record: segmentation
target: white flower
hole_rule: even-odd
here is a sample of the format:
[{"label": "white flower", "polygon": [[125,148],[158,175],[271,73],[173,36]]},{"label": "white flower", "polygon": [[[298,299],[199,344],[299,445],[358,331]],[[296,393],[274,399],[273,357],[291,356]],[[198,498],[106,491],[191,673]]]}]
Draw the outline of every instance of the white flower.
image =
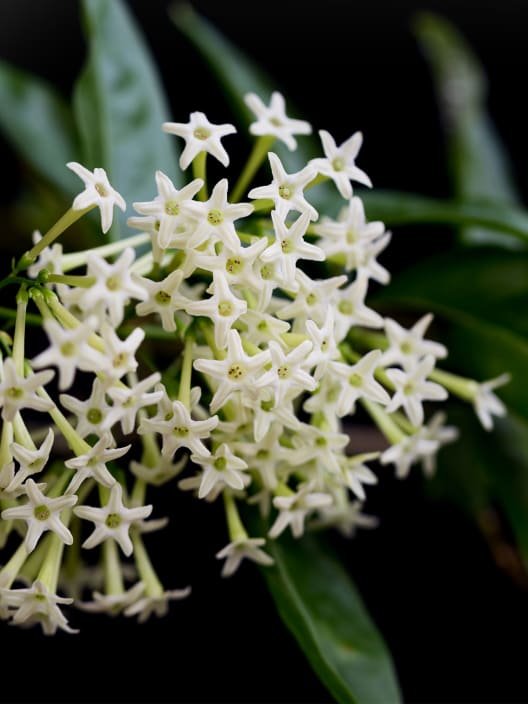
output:
[{"label": "white flower", "polygon": [[276,237],[272,245],[263,251],[260,257],[263,262],[275,262],[279,264],[284,286],[289,289],[295,290],[298,286],[296,279],[296,264],[298,259],[303,259],[322,262],[325,258],[324,252],[318,247],[307,242],[303,239],[309,224],[309,214],[305,212],[300,215],[289,228],[285,222],[274,209],[271,215]]},{"label": "white flower", "polygon": [[114,477],[107,468],[106,464],[125,455],[130,450],[131,444],[121,448],[113,448],[113,438],[109,433],[105,433],[91,449],[87,453],[68,460],[64,463],[66,467],[75,469],[76,473],[72,479],[66,491],[69,494],[75,493],[81,484],[88,478],[92,478],[104,486],[108,487],[112,487],[116,481]]},{"label": "white flower", "polygon": [[336,362],[331,362],[331,369],[334,377],[340,377],[346,382],[341,388],[336,404],[336,413],[340,417],[354,413],[356,401],[363,397],[385,405],[390,402],[390,397],[386,390],[374,379],[374,373],[380,362],[381,354],[380,350],[372,350],[361,358],[356,364],[352,365]]},{"label": "white flower", "polygon": [[180,474],[187,465],[188,460],[188,456],[184,455],[179,461],[173,462],[172,458],[162,455],[156,462],[155,466],[149,466],[139,463],[134,460],[130,462],[130,469],[135,476],[155,486],[160,486],[171,480]]},{"label": "white flower", "polygon": [[377,483],[378,479],[374,473],[365,463],[365,461],[377,459],[380,453],[375,452],[373,453],[366,453],[354,456],[340,458],[340,463],[344,481],[351,491],[362,501],[366,500],[366,495],[363,485],[373,485]]},{"label": "white flower", "polygon": [[313,320],[306,320],[306,332],[313,346],[311,351],[306,361],[307,368],[315,367],[313,374],[315,381],[319,381],[327,371],[329,363],[340,358],[340,354],[335,336],[335,321],[334,307],[329,305],[326,320],[319,329]]},{"label": "white flower", "polygon": [[195,179],[181,189],[177,190],[168,176],[158,170],[155,175],[158,193],[153,201],[145,202],[134,202],[133,207],[138,213],[148,216],[153,216],[159,223],[157,238],[159,247],[165,249],[176,242],[184,242],[190,230],[194,228],[194,221],[190,220],[188,216],[182,212],[181,206],[183,202],[192,199],[202,187],[204,183],[202,179]]},{"label": "white flower", "polygon": [[364,275],[358,274],[357,278],[345,288],[339,289],[335,294],[334,298],[335,324],[334,331],[336,340],[338,343],[345,339],[349,332],[351,327],[355,325],[372,328],[379,328],[383,326],[383,318],[375,311],[368,307],[365,303],[365,299],[367,294],[368,278]]},{"label": "white flower", "polygon": [[57,534],[64,543],[70,546],[73,542],[73,537],[70,531],[60,519],[60,514],[63,509],[72,507],[77,501],[77,496],[63,496],[55,498],[47,498],[31,478],[27,478],[25,486],[29,501],[23,505],[5,509],[0,516],[5,520],[22,519],[27,523],[27,531],[25,539],[25,544],[28,552],[32,552],[44,531],[50,530]]},{"label": "white flower", "polygon": [[242,490],[249,484],[250,480],[249,476],[245,471],[248,467],[247,463],[232,452],[227,444],[223,443],[218,447],[214,453],[206,456],[200,455],[191,455],[191,460],[201,465],[203,471],[198,492],[198,498],[205,498],[214,490],[218,487],[224,488],[226,486],[236,490]]},{"label": "white flower", "polygon": [[238,244],[233,249],[228,245],[224,245],[219,253],[212,255],[197,253],[195,261],[200,268],[213,272],[219,270],[226,276],[229,284],[244,287],[249,287],[259,294],[261,286],[261,281],[254,268],[260,261],[260,254],[268,245],[267,239],[263,237],[258,239],[249,246],[243,246],[238,239]]},{"label": "white flower", "polygon": [[227,201],[228,181],[224,178],[215,185],[208,201],[188,201],[182,204],[182,212],[196,219],[196,226],[186,243],[188,248],[197,248],[210,237],[214,237],[214,241],[220,241],[232,249],[239,247],[240,241],[234,225],[234,221],[247,216],[253,211],[254,207],[251,203],[231,203]]},{"label": "white flower", "polygon": [[215,392],[210,404],[210,409],[213,414],[226,403],[234,392],[254,386],[255,380],[258,374],[271,359],[269,350],[265,350],[254,355],[249,355],[245,353],[239,333],[233,329],[228,332],[227,339],[227,353],[223,360],[196,359],[193,366],[196,370],[206,374],[211,377],[220,381],[219,385]]},{"label": "white flower", "polygon": [[154,614],[159,617],[165,616],[168,611],[168,602],[172,600],[178,600],[187,597],[191,592],[191,588],[188,587],[184,589],[165,591],[158,595],[146,595],[138,599],[136,602],[125,608],[124,615],[129,617],[138,615],[138,623],[145,623],[151,615]]},{"label": "white flower", "polygon": [[161,377],[160,372],[156,372],[137,383],[131,388],[119,385],[109,387],[107,392],[113,402],[112,408],[109,414],[108,423],[112,426],[114,422],[114,418],[120,422],[123,434],[131,434],[134,429],[136,421],[136,417],[140,409],[150,405],[156,404],[163,396],[163,389],[159,389],[149,392],[152,387],[160,381]]},{"label": "white flower", "polygon": [[125,340],[121,340],[111,325],[105,322],[101,328],[101,335],[103,339],[105,351],[104,358],[104,365],[99,369],[93,371],[100,371],[104,376],[108,386],[117,381],[124,375],[137,369],[138,363],[135,357],[137,351],[145,336],[145,332],[142,328],[136,327]]},{"label": "white flower", "polygon": [[39,449],[31,449],[21,444],[14,442],[9,446],[14,459],[18,462],[20,466],[14,478],[6,488],[6,492],[10,492],[17,488],[30,476],[43,470],[48,461],[54,441],[54,432],[52,428],[49,428],[45,439],[42,443]]},{"label": "white flower", "polygon": [[186,143],[179,160],[180,168],[185,171],[198,154],[204,151],[210,154],[220,161],[226,168],[229,164],[229,157],[220,140],[225,136],[236,132],[236,128],[231,124],[216,125],[209,122],[205,114],[199,111],[190,113],[190,119],[188,123],[165,122],[162,126],[164,132],[184,138]]},{"label": "white flower", "polygon": [[312,344],[309,340],[305,340],[286,354],[277,342],[272,339],[269,343],[269,350],[271,357],[271,368],[254,382],[255,388],[264,388],[269,387],[273,393],[276,407],[281,405],[285,399],[293,397],[303,391],[313,391],[318,384],[311,375],[305,370],[306,360],[308,355],[312,349]]},{"label": "white flower", "polygon": [[472,389],[474,394],[473,399],[473,403],[475,411],[483,427],[488,431],[493,428],[493,415],[501,417],[505,415],[507,411],[506,407],[492,390],[509,382],[511,377],[507,372],[493,379],[480,383],[475,383]]},{"label": "white flower", "polygon": [[274,340],[280,344],[284,344],[282,335],[288,331],[290,327],[289,323],[278,319],[272,314],[251,309],[247,309],[249,310],[239,318],[239,322],[243,324],[245,328],[244,333],[244,339],[258,347],[262,344],[268,344],[270,340]]},{"label": "white flower", "polygon": [[37,579],[30,588],[8,590],[9,604],[17,608],[12,617],[12,624],[30,626],[36,623],[40,623],[45,635],[54,635],[58,628],[72,634],[79,632],[69,626],[67,620],[58,605],[71,604],[73,599],[59,596],[50,592],[43,581]]},{"label": "white flower", "polygon": [[213,294],[209,299],[191,302],[185,310],[191,315],[200,315],[210,317],[214,324],[214,331],[215,345],[220,349],[225,349],[227,342],[228,334],[233,324],[247,309],[247,302],[237,296],[231,291],[225,273],[216,270],[213,274],[213,282],[210,288],[213,290]]},{"label": "white flower", "polygon": [[146,296],[146,292],[132,277],[131,266],[135,258],[135,250],[128,246],[114,263],[109,263],[102,257],[93,252],[87,253],[87,276],[95,277],[95,283],[87,289],[79,287],[68,292],[67,300],[70,304],[75,303],[82,311],[97,315],[100,321],[104,320],[107,315],[111,324],[116,328],[123,320],[125,307],[132,297],[142,301]]},{"label": "white flower", "polygon": [[376,528],[379,522],[377,517],[368,515],[362,513],[363,503],[362,501],[357,500],[352,502],[346,501],[320,508],[318,517],[309,519],[309,527],[318,528],[326,528],[331,527],[340,531],[345,537],[350,538],[355,534],[357,528]]},{"label": "white flower", "polygon": [[93,601],[87,602],[77,601],[75,605],[79,608],[85,611],[95,613],[106,613],[113,616],[117,615],[136,602],[141,597],[145,590],[145,586],[143,582],[139,581],[127,590],[116,594],[103,594],[97,591],[93,591]]},{"label": "white flower", "polygon": [[427,355],[419,363],[413,371],[409,372],[399,369],[391,368],[386,371],[387,376],[397,389],[386,409],[390,414],[402,406],[413,426],[420,426],[424,418],[424,413],[422,402],[428,400],[446,400],[448,393],[444,387],[434,382],[428,381],[427,378],[433,369],[436,359],[431,355]]},{"label": "white flower", "polygon": [[427,438],[424,433],[418,431],[404,438],[401,442],[392,445],[381,454],[379,462],[383,465],[394,463],[396,470],[396,476],[399,478],[405,478],[409,473],[411,466],[420,460],[425,461],[436,453],[439,447],[439,441],[435,438]]},{"label": "white flower", "polygon": [[222,549],[216,555],[216,559],[226,559],[221,573],[222,577],[229,577],[237,570],[241,562],[245,558],[250,559],[259,564],[267,566],[274,564],[274,559],[260,548],[266,542],[264,538],[253,538],[245,537],[231,542]]},{"label": "white flower", "polygon": [[[445,444],[455,441],[458,437],[458,429],[454,426],[445,426],[446,414],[442,412],[437,412],[432,417],[428,423],[417,431],[423,439],[437,443],[438,449]],[[421,457],[424,474],[428,477],[433,476],[436,470],[436,452],[426,453]]]},{"label": "white flower", "polygon": [[297,142],[293,135],[298,134],[306,135],[312,132],[311,126],[307,121],[289,118],[285,113],[285,100],[281,93],[274,91],[271,96],[270,105],[266,106],[258,95],[251,92],[244,95],[244,101],[257,117],[256,121],[250,124],[249,129],[250,133],[257,136],[272,136],[284,142],[290,151],[296,150]]},{"label": "white flower", "polygon": [[92,206],[96,206],[100,208],[102,232],[106,233],[112,225],[114,205],[117,205],[122,211],[126,211],[126,204],[123,198],[110,184],[105,170],[101,168],[95,168],[93,173],[77,162],[70,162],[65,165],[75,173],[85,182],[85,190],[81,193],[77,195],[73,202],[72,207],[75,210],[83,210]]},{"label": "white flower", "polygon": [[10,356],[4,360],[0,359],[0,407],[2,407],[2,419],[7,422],[13,420],[17,412],[25,408],[30,408],[42,412],[50,410],[54,404],[50,401],[38,396],[38,390],[50,381],[55,375],[54,370],[47,370],[33,374],[26,378],[18,375],[14,360]]},{"label": "white flower", "polygon": [[431,355],[436,358],[443,358],[447,356],[447,348],[438,342],[422,339],[434,316],[429,313],[420,318],[410,329],[406,329],[390,318],[384,319],[385,330],[390,346],[383,352],[382,361],[383,366],[399,364],[406,370],[414,369],[425,355]]},{"label": "white flower", "polygon": [[377,243],[388,244],[391,235],[385,236],[385,224],[380,221],[367,222],[362,201],[359,197],[353,196],[347,206],[341,210],[337,221],[326,217],[312,227],[313,232],[322,238],[318,243],[329,258],[335,256],[344,259],[345,268],[349,271],[357,269],[359,273],[364,273],[384,284],[388,279],[388,272],[375,262],[373,257],[374,247],[378,251]]},{"label": "white flower", "polygon": [[273,152],[269,152],[268,156],[273,177],[272,181],[269,185],[253,188],[248,194],[248,198],[263,199],[270,199],[274,201],[278,215],[284,220],[291,209],[303,213],[307,213],[312,221],[318,218],[317,210],[304,198],[303,189],[317,176],[314,168],[308,165],[298,172],[288,174],[285,170],[279,157]]},{"label": "white flower", "polygon": [[284,531],[287,526],[290,526],[293,536],[297,538],[301,537],[304,532],[304,526],[306,518],[313,511],[332,504],[332,497],[326,493],[311,491],[314,487],[314,481],[299,485],[298,491],[287,496],[275,496],[273,500],[273,505],[279,510],[279,514],[268,532],[270,538],[276,538]]},{"label": "white flower", "polygon": [[34,368],[40,368],[52,366],[57,366],[59,373],[59,389],[63,390],[69,388],[72,384],[77,370],[91,371],[99,362],[101,354],[88,344],[89,338],[95,330],[97,325],[97,318],[92,316],[74,329],[64,329],[55,319],[49,318],[44,320],[43,325],[50,342],[50,346],[30,361]]},{"label": "white flower", "polygon": [[330,178],[334,181],[343,198],[348,199],[352,197],[352,187],[349,181],[354,180],[371,187],[372,183],[366,173],[355,165],[355,159],[361,147],[363,138],[361,132],[356,132],[337,148],[334,138],[326,131],[321,129],[319,133],[326,158],[312,159],[309,163],[321,174]]},{"label": "white flower", "polygon": [[100,436],[103,431],[111,429],[108,423],[109,412],[111,408],[106,399],[106,386],[99,378],[95,378],[93,382],[90,397],[83,402],[71,395],[63,394],[59,396],[62,405],[68,410],[75,415],[77,419],[76,430],[77,434],[83,439],[89,435],[93,434]]},{"label": "white flower", "polygon": [[278,308],[277,315],[280,319],[293,319],[296,331],[303,332],[303,327],[309,318],[319,325],[323,325],[327,319],[329,307],[335,308],[336,295],[337,289],[347,281],[347,277],[343,275],[321,279],[311,279],[302,269],[297,269],[295,275],[296,283],[294,300]]},{"label": "white flower", "polygon": [[95,524],[94,530],[81,546],[85,548],[92,548],[109,538],[114,539],[119,545],[126,556],[130,556],[133,551],[133,545],[129,535],[130,527],[148,517],[152,511],[152,505],[129,508],[125,507],[122,501],[122,487],[119,482],[115,482],[110,492],[109,502],[103,507],[97,508],[86,506],[79,506],[74,509],[74,513],[81,518],[91,521]]},{"label": "white flower", "polygon": [[187,305],[193,302],[189,298],[182,294],[179,290],[184,277],[182,269],[176,269],[161,281],[154,281],[145,277],[137,277],[138,282],[145,290],[147,294],[146,300],[136,305],[136,312],[139,316],[143,316],[153,313],[160,315],[163,329],[169,332],[176,331],[175,313],[179,311],[184,311]]},{"label": "white flower", "polygon": [[201,440],[209,437],[212,431],[218,423],[218,417],[214,416],[205,420],[193,420],[188,410],[181,401],[168,401],[168,409],[164,404],[159,407],[164,409],[154,417],[142,419],[139,428],[139,433],[154,432],[161,434],[163,439],[162,454],[171,458],[177,450],[182,447],[188,448],[194,453],[202,456],[210,453]]}]

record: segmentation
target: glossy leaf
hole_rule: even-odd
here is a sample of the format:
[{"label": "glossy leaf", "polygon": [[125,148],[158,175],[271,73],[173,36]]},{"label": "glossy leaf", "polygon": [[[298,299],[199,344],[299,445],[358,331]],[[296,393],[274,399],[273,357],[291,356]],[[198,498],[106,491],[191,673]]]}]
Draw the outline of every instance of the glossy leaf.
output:
[{"label": "glossy leaf", "polygon": [[422,195],[403,192],[374,190],[361,194],[369,220],[383,220],[388,226],[414,224],[479,225],[512,235],[523,242],[528,242],[528,210],[512,206],[497,205],[490,203],[464,203],[451,200],[434,199]]},{"label": "glossy leaf", "polygon": [[349,576],[326,545],[313,536],[305,536],[301,540],[284,537],[269,544],[267,548],[275,560],[275,565],[263,571],[280,615],[299,643],[319,678],[337,701],[343,703],[370,704],[374,702],[393,703],[401,700],[399,688],[388,651]]},{"label": "glossy leaf", "polygon": [[[446,20],[431,13],[422,13],[416,19],[414,26],[416,36],[429,62],[432,71],[438,106],[445,124],[449,163],[457,199],[476,203],[480,202],[497,203],[502,205],[519,203],[519,196],[513,180],[511,166],[504,146],[487,111],[487,81],[484,71],[477,58],[459,31]],[[468,243],[493,243],[518,249],[521,245],[517,240],[483,227],[466,227],[461,230],[463,240]]]},{"label": "glossy leaf", "polygon": [[77,159],[79,152],[75,128],[69,107],[54,87],[37,77],[16,68],[4,62],[0,62],[0,127],[18,154],[40,175],[46,179],[69,198],[77,193],[77,184],[75,178],[65,165],[69,161]]},{"label": "glossy leaf", "polygon": [[101,166],[106,169],[110,182],[124,197],[128,206],[127,215],[116,213],[116,225],[112,227],[111,238],[116,239],[127,235],[126,218],[133,202],[149,200],[156,194],[155,171],[159,169],[165,173],[178,185],[181,179],[176,158],[174,140],[162,131],[162,123],[169,119],[169,111],[156,68],[144,40],[124,2],[120,0],[84,0],[82,4],[89,46],[88,61],[76,87],[74,98],[75,113],[83,140],[84,164],[90,168]]}]

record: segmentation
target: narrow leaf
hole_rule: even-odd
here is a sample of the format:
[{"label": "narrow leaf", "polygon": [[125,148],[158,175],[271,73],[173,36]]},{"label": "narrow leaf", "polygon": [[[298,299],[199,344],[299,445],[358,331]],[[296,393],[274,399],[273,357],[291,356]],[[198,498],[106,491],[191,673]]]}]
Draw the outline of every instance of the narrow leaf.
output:
[{"label": "narrow leaf", "polygon": [[[129,210],[132,202],[148,200],[155,195],[155,171],[159,169],[165,173],[178,185],[182,179],[177,165],[174,141],[162,131],[162,122],[169,120],[169,111],[157,71],[148,48],[123,0],[82,0],[89,45],[89,58],[75,90],[74,99],[75,113],[83,140],[84,163],[91,168],[99,166],[105,168],[112,184],[126,199]],[[125,221],[128,213],[121,216],[112,229],[112,238],[117,239],[127,235]]]},{"label": "narrow leaf", "polygon": [[369,220],[383,220],[388,226],[414,224],[479,225],[512,235],[521,241],[528,242],[528,211],[517,207],[491,204],[492,203],[463,203],[450,200],[435,199],[411,193],[377,190],[361,194]]},{"label": "narrow leaf", "polygon": [[[418,14],[414,26],[416,36],[429,62],[433,75],[439,109],[443,118],[447,135],[448,156],[456,195],[458,199],[469,202],[493,202],[505,205],[519,203],[519,196],[513,180],[511,166],[504,146],[487,111],[487,81],[483,68],[460,32],[446,20],[431,13]],[[501,246],[519,248],[521,243],[503,233],[480,227],[465,227],[460,231],[464,242],[471,243],[493,243]]]},{"label": "narrow leaf", "polygon": [[71,113],[66,102],[53,87],[37,77],[20,70],[4,62],[0,62],[0,127],[17,152],[33,169],[70,198],[77,193],[75,179],[65,165],[68,161],[75,160],[78,156],[78,147],[75,129]]},{"label": "narrow leaf", "polygon": [[281,617],[296,638],[318,676],[339,703],[369,704],[380,702],[387,704],[400,701],[400,694],[391,659],[384,643],[362,602],[360,595],[346,572],[325,544],[313,536],[306,536],[299,540],[285,537],[271,543],[268,548],[275,560],[275,566],[263,571]]}]

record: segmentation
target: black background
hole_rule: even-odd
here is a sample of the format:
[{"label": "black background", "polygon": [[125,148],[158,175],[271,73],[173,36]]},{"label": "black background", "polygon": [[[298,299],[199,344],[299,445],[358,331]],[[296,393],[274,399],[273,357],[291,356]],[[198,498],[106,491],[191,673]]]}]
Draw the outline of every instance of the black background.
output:
[{"label": "black background", "polygon": [[[339,143],[360,128],[365,138],[359,161],[376,186],[443,196],[450,194],[443,140],[427,68],[410,30],[413,14],[422,8],[437,11],[458,24],[482,61],[490,79],[489,109],[511,154],[521,191],[526,193],[526,3],[507,0],[500,2],[439,1],[301,2],[270,0],[264,3],[194,2],[195,7],[277,79],[277,87],[317,129],[328,129]],[[164,498],[163,509],[172,511],[171,526],[161,549],[154,534],[148,541],[167,589],[193,585],[192,597],[172,604],[167,618],[140,625],[130,620],[72,614],[71,625],[82,628],[80,635],[45,638],[35,629],[24,631],[6,626],[2,630],[2,700],[19,702],[331,702],[276,613],[261,576],[252,565],[244,565],[234,577],[223,581],[214,553],[227,542],[220,507],[200,504],[189,495]],[[405,482],[396,482],[387,470],[381,474],[381,486],[372,490],[372,504],[382,519],[378,530],[361,532],[352,541],[335,541],[392,653],[406,702],[528,702],[524,642],[528,628],[528,594],[499,570],[478,530],[450,505],[427,499],[418,473]],[[68,0],[0,2],[0,57],[52,81],[67,95],[83,62],[84,50],[77,3]],[[197,55],[167,19],[165,1],[128,2],[156,58],[169,95],[174,121],[185,121],[191,110],[204,110],[213,122],[232,121],[226,104]],[[425,243],[414,234],[394,257],[396,267],[412,261],[425,249],[443,246],[439,241]],[[16,162],[7,145],[1,143],[10,188],[17,179]]]}]

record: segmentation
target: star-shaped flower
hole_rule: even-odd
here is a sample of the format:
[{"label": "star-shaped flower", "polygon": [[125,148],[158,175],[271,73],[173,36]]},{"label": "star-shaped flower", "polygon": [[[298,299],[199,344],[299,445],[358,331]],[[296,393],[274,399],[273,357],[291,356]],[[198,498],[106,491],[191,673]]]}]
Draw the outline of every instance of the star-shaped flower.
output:
[{"label": "star-shaped flower", "polygon": [[431,355],[426,355],[410,373],[400,369],[390,368],[385,372],[395,387],[396,391],[386,409],[390,414],[402,406],[413,426],[420,426],[424,418],[424,413],[422,402],[426,400],[445,400],[448,394],[445,388],[439,384],[426,380],[433,369],[436,359]]},{"label": "star-shaped flower", "polygon": [[322,261],[326,258],[324,252],[317,246],[307,243],[304,239],[309,223],[310,217],[308,213],[302,213],[289,228],[277,211],[273,210],[271,215],[276,237],[272,245],[263,251],[260,257],[263,262],[275,262],[279,264],[284,287],[295,291],[298,287],[296,276],[296,264],[299,259],[303,259],[315,261]]},{"label": "star-shaped flower", "polygon": [[26,504],[6,509],[2,512],[1,516],[3,520],[22,519],[27,523],[27,531],[25,539],[26,547],[29,553],[35,548],[42,534],[46,531],[50,530],[57,534],[64,543],[70,546],[73,542],[73,537],[70,531],[60,519],[60,514],[63,509],[72,507],[77,501],[77,496],[63,496],[55,498],[47,498],[31,478],[28,478],[25,484],[27,495],[29,500]]},{"label": "star-shaped flower", "polygon": [[187,215],[182,212],[181,206],[183,202],[192,199],[202,187],[204,183],[202,179],[195,179],[178,191],[170,179],[164,172],[157,170],[155,176],[158,194],[153,201],[145,202],[133,202],[133,208],[142,215],[155,217],[159,224],[158,236],[157,236],[159,247],[165,249],[173,243],[174,235],[177,242],[183,241],[194,225]]},{"label": "star-shaped flower", "polygon": [[483,427],[488,431],[493,428],[493,415],[501,417],[505,415],[507,411],[506,407],[492,390],[509,382],[511,378],[509,374],[505,373],[493,379],[479,383],[475,383],[474,389],[473,404],[477,415]]},{"label": "star-shaped flower", "polygon": [[0,407],[2,407],[2,419],[7,422],[13,420],[17,412],[25,408],[31,408],[35,410],[44,412],[53,408],[53,403],[39,396],[37,391],[54,377],[54,371],[49,369],[33,374],[28,377],[20,376],[17,372],[14,360],[9,357],[4,360],[0,359]]},{"label": "star-shaped flower", "polygon": [[375,371],[380,362],[381,352],[377,349],[369,352],[353,365],[336,362],[331,363],[332,374],[343,379],[347,382],[342,385],[336,405],[336,413],[340,417],[354,413],[356,401],[362,397],[386,405],[392,400],[387,392],[374,378]]},{"label": "star-shaped flower", "polygon": [[232,249],[240,247],[240,241],[234,225],[234,221],[247,216],[253,211],[254,207],[251,203],[229,203],[227,199],[228,187],[228,180],[223,178],[214,187],[210,197],[207,201],[188,201],[182,204],[182,211],[197,221],[196,227],[187,242],[187,248],[197,248],[211,236],[216,241],[220,241]]},{"label": "star-shaped flower", "polygon": [[233,541],[228,544],[216,554],[216,559],[226,559],[221,574],[222,577],[229,577],[237,570],[241,562],[245,558],[250,559],[259,564],[266,566],[273,565],[274,559],[260,548],[266,542],[264,538],[251,538],[247,537]]},{"label": "star-shaped flower", "polygon": [[38,579],[33,582],[32,587],[19,589],[7,590],[9,603],[16,608],[12,618],[12,624],[30,626],[36,623],[40,623],[45,635],[54,635],[58,628],[72,634],[79,632],[69,626],[67,620],[58,605],[71,604],[74,599],[66,597],[61,597],[51,592],[42,580]]},{"label": "star-shaped flower", "polygon": [[285,100],[281,93],[274,91],[271,96],[270,105],[266,106],[259,96],[251,92],[244,95],[244,101],[257,117],[256,121],[250,124],[249,129],[250,133],[257,136],[272,136],[282,141],[291,152],[297,148],[297,142],[293,135],[297,134],[306,135],[312,133],[312,127],[307,121],[289,118],[285,112]]},{"label": "star-shaped flower", "polygon": [[165,122],[162,126],[164,132],[184,138],[186,143],[179,160],[180,168],[185,171],[198,154],[204,151],[210,154],[220,161],[226,168],[229,164],[229,157],[220,140],[225,136],[236,132],[236,128],[231,124],[216,125],[210,122],[204,113],[199,111],[190,113],[190,119],[188,123]]},{"label": "star-shaped flower", "polygon": [[406,329],[390,318],[385,319],[385,329],[390,346],[383,352],[382,363],[385,367],[394,364],[399,364],[406,370],[414,369],[423,358],[429,354],[436,358],[443,358],[447,356],[447,350],[445,346],[437,342],[423,339],[425,333],[434,316],[429,313],[420,318],[410,329]]},{"label": "star-shaped flower", "polygon": [[130,556],[133,551],[133,545],[129,533],[130,528],[150,515],[153,509],[153,505],[148,505],[131,508],[127,508],[122,501],[122,487],[119,482],[115,482],[110,492],[109,502],[100,509],[88,506],[79,506],[74,509],[75,514],[81,518],[93,522],[95,527],[92,533],[81,546],[85,548],[92,548],[109,538],[117,542],[126,556]]},{"label": "star-shaped flower", "polygon": [[7,493],[19,488],[22,483],[30,476],[43,470],[48,461],[54,441],[54,431],[50,427],[45,438],[39,449],[31,449],[19,443],[14,442],[9,446],[14,459],[18,462],[20,466],[14,478],[6,488]]},{"label": "star-shaped flower", "polygon": [[336,185],[343,198],[348,199],[352,197],[353,191],[350,181],[354,180],[371,188],[372,184],[366,173],[355,165],[355,159],[361,147],[363,139],[361,132],[357,132],[338,147],[333,137],[326,130],[320,130],[319,134],[326,157],[313,159],[309,162],[319,173],[332,179]]},{"label": "star-shaped flower", "polygon": [[123,198],[110,184],[105,170],[101,168],[96,168],[91,172],[79,163],[75,162],[70,162],[65,165],[79,176],[85,182],[85,190],[81,193],[77,195],[73,202],[72,207],[75,210],[83,210],[92,206],[96,206],[100,208],[102,230],[104,234],[109,230],[112,224],[114,205],[117,205],[122,211],[126,211],[126,203]]},{"label": "star-shaped flower", "polygon": [[295,210],[301,213],[308,213],[310,219],[315,220],[318,216],[317,210],[305,199],[303,190],[316,176],[316,171],[312,166],[308,165],[301,170],[290,175],[286,172],[278,155],[269,151],[268,156],[273,177],[272,181],[269,185],[253,188],[248,194],[248,198],[263,199],[272,199],[278,214],[284,220],[291,210]]},{"label": "star-shaped flower", "polygon": [[215,344],[220,350],[226,347],[228,334],[233,324],[247,309],[247,302],[237,296],[231,291],[225,274],[221,271],[214,271],[213,276],[213,295],[206,300],[190,302],[185,311],[191,315],[200,315],[209,317],[213,321]]},{"label": "star-shaped flower", "polygon": [[227,352],[224,360],[196,359],[193,366],[196,370],[206,374],[211,377],[220,381],[211,401],[210,409],[213,414],[226,403],[234,392],[239,391],[247,387],[254,386],[255,380],[258,374],[271,359],[269,350],[265,350],[254,355],[249,355],[244,351],[238,331],[231,329],[227,336]]},{"label": "star-shaped flower", "polygon": [[112,487],[116,481],[114,477],[107,468],[106,464],[125,455],[130,450],[131,444],[121,448],[112,447],[114,440],[110,433],[105,433],[91,449],[85,455],[80,455],[64,462],[66,467],[75,469],[76,473],[72,479],[67,489],[67,494],[73,494],[86,479],[93,478],[102,485],[108,487]]}]

